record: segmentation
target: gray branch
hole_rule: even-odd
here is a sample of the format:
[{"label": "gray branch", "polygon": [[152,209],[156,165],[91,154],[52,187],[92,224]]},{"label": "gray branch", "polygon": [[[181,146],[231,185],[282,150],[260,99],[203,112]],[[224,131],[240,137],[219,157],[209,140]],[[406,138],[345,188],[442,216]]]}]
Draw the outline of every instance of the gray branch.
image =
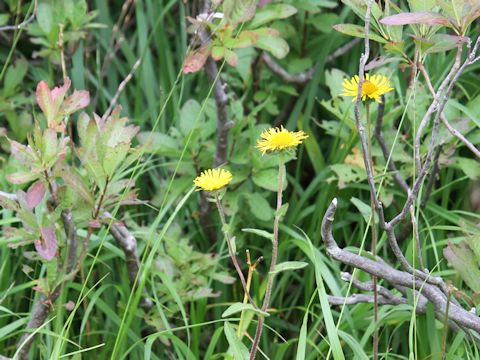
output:
[{"label": "gray branch", "polygon": [[[321,228],[322,238],[324,242],[328,253],[332,258],[345,264],[366,272],[373,276],[386,281],[394,286],[409,289],[415,289],[431,303],[434,307],[437,318],[444,320],[447,307],[447,298],[441,289],[435,285],[425,282],[419,281],[411,274],[407,272],[398,270],[379,260],[376,261],[347,251],[339,247],[332,234],[332,226],[337,206],[337,201],[335,198],[328,208],[323,219]],[[463,308],[454,302],[450,302],[448,314],[450,320],[459,327],[472,330],[480,335],[480,318],[476,315]]]},{"label": "gray branch", "polygon": [[[110,232],[117,243],[124,252],[128,275],[130,283],[133,287],[135,283],[139,272],[140,264],[137,248],[137,241],[135,237],[122,222],[114,220],[111,214],[106,211],[103,215],[104,218],[111,219]],[[140,305],[145,311],[148,311],[152,308],[153,304],[151,300],[147,295],[146,289],[144,289],[144,296],[141,300]]]},{"label": "gray branch", "polygon": [[35,19],[37,11],[37,0],[33,0],[34,6],[34,8],[31,15],[25,20],[22,22],[16,25],[11,25],[1,26],[0,28],[0,32],[5,31],[14,31],[22,29],[32,22]]},{"label": "gray branch", "polygon": [[[313,77],[318,67],[317,63],[308,70],[304,72],[293,74],[290,73],[280,65],[267,53],[263,52],[261,56],[266,65],[269,67],[271,71],[277,75],[284,81],[289,83],[304,85]],[[342,56],[349,51],[362,40],[359,37],[350,41],[338,49],[327,57],[327,62],[330,62]]]}]

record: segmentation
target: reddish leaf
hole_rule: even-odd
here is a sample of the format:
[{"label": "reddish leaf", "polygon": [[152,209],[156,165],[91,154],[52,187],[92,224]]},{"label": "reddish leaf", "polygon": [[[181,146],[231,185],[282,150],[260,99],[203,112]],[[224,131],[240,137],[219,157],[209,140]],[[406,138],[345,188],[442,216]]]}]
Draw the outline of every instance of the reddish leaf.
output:
[{"label": "reddish leaf", "polygon": [[267,5],[273,1],[271,0],[259,0],[258,5],[258,7],[263,7]]},{"label": "reddish leaf", "polygon": [[46,82],[42,80],[38,83],[36,91],[37,102],[45,115],[47,119],[48,126],[52,128],[56,128],[58,124],[57,123],[58,112],[66,94],[70,86],[71,82],[69,78],[65,78],[64,83],[62,86],[55,87],[51,90]]},{"label": "reddish leaf", "polygon": [[37,251],[41,257],[48,261],[52,260],[55,256],[57,251],[57,241],[54,229],[53,227],[41,228],[41,232],[42,240],[35,240],[35,247]]},{"label": "reddish leaf", "polygon": [[41,109],[44,114],[48,113],[52,103],[51,93],[48,84],[44,81],[43,80],[38,83],[36,90],[36,94],[37,102]]},{"label": "reddish leaf", "polygon": [[64,101],[63,106],[63,112],[65,115],[69,115],[75,112],[88,106],[90,101],[90,96],[88,91],[82,90],[75,90],[72,95],[71,95]]},{"label": "reddish leaf", "polygon": [[449,25],[450,21],[446,18],[438,13],[428,12],[405,12],[394,15],[386,17],[380,20],[380,23],[387,25],[400,25],[415,24],[438,25]]},{"label": "reddish leaf", "polygon": [[38,176],[35,174],[31,172],[18,172],[6,175],[6,179],[10,182],[14,184],[22,184],[35,180]]},{"label": "reddish leaf", "polygon": [[23,145],[16,141],[12,140],[10,140],[10,150],[11,154],[19,164],[26,166],[30,166],[35,159],[35,156],[31,148]]},{"label": "reddish leaf", "polygon": [[225,58],[229,65],[234,66],[234,67],[238,65],[238,57],[236,53],[232,51],[228,50],[227,50],[225,54]]},{"label": "reddish leaf", "polygon": [[27,192],[26,197],[26,202],[29,209],[32,209],[36,207],[43,199],[46,192],[46,189],[42,181],[38,181],[31,185]]},{"label": "reddish leaf", "polygon": [[203,68],[205,64],[210,53],[210,45],[208,44],[188,54],[184,61],[183,70],[184,74],[196,72]]}]

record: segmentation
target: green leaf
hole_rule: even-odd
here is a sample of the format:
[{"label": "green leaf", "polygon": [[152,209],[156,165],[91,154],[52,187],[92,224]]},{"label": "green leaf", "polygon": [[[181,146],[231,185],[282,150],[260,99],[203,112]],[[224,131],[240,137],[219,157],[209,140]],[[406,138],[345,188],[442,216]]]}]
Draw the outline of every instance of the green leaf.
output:
[{"label": "green leaf", "polygon": [[466,176],[473,180],[476,180],[480,178],[480,168],[477,160],[472,159],[468,158],[461,158],[459,157],[455,159],[455,165],[464,172]]},{"label": "green leaf", "polygon": [[[360,212],[366,223],[368,223],[370,219],[372,214],[371,207],[372,206],[368,205],[361,200],[355,197],[352,197],[350,201],[355,205]],[[378,224],[378,219],[377,222]]]},{"label": "green leaf", "polygon": [[[270,168],[268,169],[264,169],[257,172],[253,174],[252,179],[255,184],[265,189],[277,192],[278,182],[278,169],[274,168]],[[284,191],[287,185],[284,177]]]},{"label": "green leaf", "polygon": [[249,194],[251,193],[245,193],[249,206],[251,213],[260,220],[267,221],[273,218],[273,210],[268,202],[265,197],[257,193]]},{"label": "green leaf", "polygon": [[249,25],[249,28],[256,28],[274,20],[287,18],[297,13],[297,9],[293,6],[286,4],[270,4],[266,6],[257,10],[257,12],[252,20]]},{"label": "green leaf", "polygon": [[289,204],[288,203],[284,203],[277,211],[276,209],[275,215],[279,217],[279,218],[283,218],[286,214],[288,210],[289,206]]},{"label": "green leaf", "polygon": [[286,261],[288,262],[283,262],[276,265],[274,271],[269,272],[270,276],[284,271],[295,270],[301,269],[309,265],[308,264],[308,263],[300,261]]},{"label": "green leaf", "polygon": [[[344,23],[346,24],[338,24],[333,26],[333,28],[339,32],[350,36],[362,38],[365,38],[365,30],[363,26],[352,24],[348,24]],[[386,44],[388,41],[379,35],[370,31],[369,36],[370,40]]]},{"label": "green leaf", "polygon": [[244,345],[237,336],[235,331],[232,326],[229,322],[224,322],[224,331],[225,335],[230,347],[230,351],[232,351],[235,360],[247,360],[249,357],[249,352],[245,344]]},{"label": "green leaf", "polygon": [[153,153],[166,156],[175,156],[180,155],[180,151],[178,146],[178,142],[173,138],[163,133],[158,132],[154,132],[154,133],[146,131],[138,134],[137,138],[140,143],[145,146],[145,153]]},{"label": "green leaf", "polygon": [[479,259],[476,258],[473,251],[464,240],[457,245],[450,242],[444,250],[444,256],[455,269],[466,283],[474,292],[479,293],[480,291],[480,278]]},{"label": "green leaf", "polygon": [[201,106],[196,100],[190,99],[185,102],[180,112],[179,128],[183,135],[188,135],[192,129],[193,129],[198,116],[200,116],[197,123],[203,123],[204,116],[201,112]]},{"label": "green leaf", "polygon": [[256,47],[269,52],[275,57],[279,59],[283,58],[288,54],[289,50],[289,45],[285,40],[278,36],[269,35],[259,36],[254,46]]},{"label": "green leaf", "polygon": [[338,336],[338,330],[335,325],[333,318],[331,309],[322,276],[321,268],[322,260],[318,252],[314,247],[311,241],[304,232],[304,235],[308,243],[310,250],[310,255],[315,267],[315,276],[318,293],[328,338],[334,360],[344,360],[345,358]]},{"label": "green leaf", "polygon": [[270,240],[273,240],[274,236],[273,234],[263,230],[251,228],[243,228],[242,231],[249,233],[251,233]]},{"label": "green leaf", "polygon": [[4,89],[4,96],[8,96],[12,94],[17,86],[22,82],[27,72],[28,68],[28,62],[22,58],[21,58],[16,61],[15,66],[10,66],[7,71],[5,76]]},{"label": "green leaf", "polygon": [[213,46],[211,51],[211,55],[214,60],[217,61],[218,61],[224,58],[225,54],[225,47],[219,46]]},{"label": "green leaf", "polygon": [[222,318],[228,317],[236,313],[244,311],[252,311],[262,316],[267,317],[270,315],[266,312],[259,310],[255,309],[251,304],[247,303],[242,303],[238,302],[229,306],[222,314]]},{"label": "green leaf", "polygon": [[126,143],[121,143],[113,147],[109,147],[106,149],[105,156],[103,162],[103,167],[106,175],[110,177],[114,174],[115,171],[123,161],[126,157],[130,148],[130,145]]},{"label": "green leaf", "polygon": [[50,4],[51,3],[45,2],[41,2],[38,4],[37,11],[37,20],[39,25],[41,29],[46,35],[50,34],[51,31],[53,26],[53,18],[54,10]]},{"label": "green leaf", "polygon": [[234,26],[240,23],[245,22],[251,19],[255,14],[257,4],[258,0],[224,0],[223,5],[223,11],[226,21]]}]

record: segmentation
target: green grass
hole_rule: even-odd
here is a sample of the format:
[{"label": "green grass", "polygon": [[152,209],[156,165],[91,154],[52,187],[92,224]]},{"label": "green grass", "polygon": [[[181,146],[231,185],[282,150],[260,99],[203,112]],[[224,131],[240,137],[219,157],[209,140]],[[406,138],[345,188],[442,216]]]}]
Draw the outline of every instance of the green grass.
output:
[{"label": "green grass", "polygon": [[[66,285],[49,319],[37,332],[30,359],[221,359],[230,347],[224,332],[237,327],[239,318],[222,319],[221,313],[232,303],[242,301],[243,293],[239,281],[226,285],[209,277],[206,282],[216,297],[186,300],[186,290],[157,267],[166,250],[176,250],[172,245],[184,241],[196,252],[217,254],[209,264],[235,277],[224,241],[210,242],[202,229],[198,216],[200,197],[192,188],[193,173],[211,164],[215,141],[214,130],[206,143],[199,140],[197,129],[179,135],[181,108],[191,98],[201,105],[192,125],[207,128],[216,115],[211,100],[212,85],[202,73],[183,75],[180,69],[190,44],[185,16],[194,16],[191,2],[137,0],[127,12],[128,25],[110,38],[124,1],[96,0],[88,4],[99,13],[95,21],[106,26],[92,29],[67,52],[67,68],[75,89],[87,89],[98,100],[94,111],[102,115],[120,84],[139,57],[143,62],[119,98],[124,114],[148,136],[163,133],[178,142],[173,152],[145,148],[128,176],[136,180],[141,199],[153,201],[147,206],[116,208],[138,240],[141,266],[135,289],[130,286],[123,253],[105,228],[95,233],[90,242],[88,254],[76,279]],[[277,116],[270,106],[255,100],[255,92],[265,92],[281,111],[288,111],[284,125],[290,129],[302,129],[311,136],[298,151],[296,160],[287,164],[288,187],[284,199],[290,206],[280,228],[279,261],[307,261],[309,266],[297,272],[282,272],[275,280],[271,309],[259,348],[271,359],[372,359],[373,307],[370,303],[340,307],[328,305],[327,294],[345,296],[357,291],[340,279],[340,271],[354,271],[327,257],[319,232],[324,211],[335,196],[340,201],[333,232],[341,245],[358,252],[369,248],[370,227],[350,200],[353,196],[368,204],[369,194],[365,180],[349,182],[341,188],[330,165],[341,164],[358,144],[358,135],[349,128],[352,106],[339,118],[321,103],[331,98],[332,85],[325,72],[334,68],[349,74],[356,73],[361,44],[332,63],[326,57],[350,39],[338,32],[319,32],[310,19],[317,15],[300,10],[294,17],[277,22],[277,27],[289,34],[290,56],[280,64],[294,71],[317,62],[317,72],[305,86],[292,89],[298,93],[290,110],[282,108],[293,96],[278,89],[283,84],[261,61],[256,68],[260,81],[243,80],[236,69],[218,62],[230,94],[229,115],[234,120],[229,155],[233,162],[239,153],[255,163],[253,148],[258,131],[257,122],[268,127]],[[459,243],[468,231],[477,236],[478,217],[467,201],[475,182],[456,166],[446,163],[441,170],[428,206],[418,212],[423,260],[434,275],[441,275],[465,293],[471,293],[442,255],[448,241]],[[0,355],[15,356],[17,339],[22,335],[33,301],[40,296],[33,290],[34,280],[45,275],[46,265],[28,260],[23,254],[34,247],[8,248],[8,226],[21,226],[12,211],[2,209],[0,247]],[[425,315],[415,316],[412,305],[384,306],[379,309],[379,359],[442,359],[444,328],[430,306]],[[244,250],[248,248],[253,258],[264,257],[252,279],[254,300],[260,302],[270,258],[269,241],[239,230],[243,228],[259,228],[271,232],[271,222],[254,216],[246,200],[248,193],[259,193],[273,208],[274,194],[247,180],[232,187],[225,199],[228,205],[237,204],[228,215],[237,240],[240,261],[246,273]],[[33,110],[35,84],[41,77],[59,83],[59,67],[45,58],[31,60],[35,47],[24,30],[0,39],[1,81],[10,65],[23,56],[29,60],[29,73],[17,91],[29,97],[27,102],[15,103],[15,111]],[[402,167],[405,172],[412,171],[411,135],[415,127],[408,113],[413,108],[422,111],[414,95],[407,93],[407,75],[392,65],[385,65],[385,71],[392,73],[396,90],[388,105],[385,124],[395,129],[389,136],[394,160],[401,146],[410,158]],[[480,117],[477,107],[479,64],[465,72],[453,97],[462,105],[449,108],[474,121]],[[461,332],[448,331],[445,359],[480,359],[476,342]],[[377,161],[379,185],[394,195],[394,203],[385,209],[389,219],[406,198],[394,185],[383,160]],[[430,55],[424,63],[437,87],[453,59],[453,52]],[[336,15],[336,22],[360,22],[346,5],[323,9],[324,14]],[[16,191],[4,178],[13,170],[4,147],[0,190]],[[156,303],[148,320],[138,305],[145,289]],[[395,263],[384,236],[380,233],[377,254],[391,263]],[[176,269],[188,275],[205,265],[196,254],[185,260],[193,269]],[[416,261],[414,244],[410,236],[401,246],[409,261]],[[335,135],[319,126],[325,119],[342,122]],[[447,145],[461,157],[473,158],[471,154],[452,139]],[[249,169],[246,180],[260,170],[247,164],[233,163],[240,179],[242,166]],[[213,211],[212,219],[218,239],[222,239],[219,220]],[[115,49],[115,53],[102,75],[103,61]],[[478,126],[468,134],[480,144]],[[69,301],[76,303],[73,312],[62,306]],[[256,318],[249,322],[249,334],[253,336]],[[0,115],[1,127],[10,127],[4,115]],[[366,274],[356,271],[359,280],[371,280]],[[248,116],[257,105],[261,109],[258,115]],[[78,236],[83,242],[87,230],[82,228]],[[252,341],[244,336],[242,341],[248,348]],[[372,51],[376,54],[383,51],[374,44]],[[303,40],[308,45],[301,51]]]}]

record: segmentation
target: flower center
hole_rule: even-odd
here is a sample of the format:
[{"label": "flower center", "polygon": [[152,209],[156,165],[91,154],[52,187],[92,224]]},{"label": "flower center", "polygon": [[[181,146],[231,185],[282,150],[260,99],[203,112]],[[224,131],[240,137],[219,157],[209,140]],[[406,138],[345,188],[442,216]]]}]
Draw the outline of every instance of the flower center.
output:
[{"label": "flower center", "polygon": [[291,135],[292,134],[281,132],[277,133],[273,136],[271,140],[272,144],[273,145],[278,147],[283,146],[287,146],[291,145],[293,139]]},{"label": "flower center", "polygon": [[370,95],[377,91],[377,87],[371,82],[369,80],[365,80],[362,87],[362,90],[365,95]]}]

